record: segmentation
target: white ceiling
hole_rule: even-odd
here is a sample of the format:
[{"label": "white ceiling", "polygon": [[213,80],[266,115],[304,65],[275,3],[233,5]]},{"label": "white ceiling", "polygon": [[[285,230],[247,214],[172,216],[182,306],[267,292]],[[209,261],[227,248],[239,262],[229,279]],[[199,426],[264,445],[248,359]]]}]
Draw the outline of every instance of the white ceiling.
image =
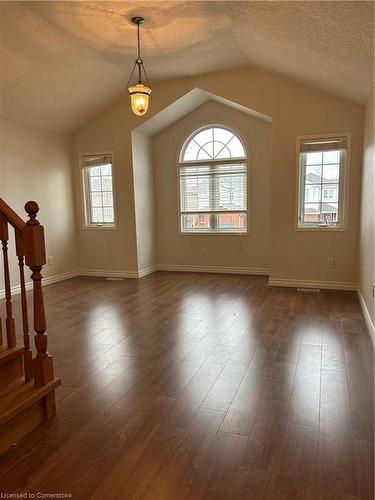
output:
[{"label": "white ceiling", "polygon": [[370,93],[373,82],[374,2],[350,1],[262,1],[181,1],[73,2],[46,1],[42,2],[1,2],[1,79],[2,113],[5,117],[59,132],[70,132],[80,127],[111,105],[124,91],[135,54],[135,27],[128,22],[131,15],[142,15],[147,18],[142,33],[146,68],[152,81],[174,77],[188,76],[236,67],[255,65],[276,71],[316,87],[363,104]]}]

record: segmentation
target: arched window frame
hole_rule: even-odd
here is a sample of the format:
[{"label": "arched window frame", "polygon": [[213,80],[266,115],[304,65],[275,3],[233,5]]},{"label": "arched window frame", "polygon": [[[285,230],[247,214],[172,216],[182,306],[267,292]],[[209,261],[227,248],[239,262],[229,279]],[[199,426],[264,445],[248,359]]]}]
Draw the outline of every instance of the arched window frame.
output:
[{"label": "arched window frame", "polygon": [[[245,143],[238,132],[232,128],[225,125],[215,123],[206,125],[196,129],[189,135],[180,148],[178,159],[179,195],[179,225],[181,234],[241,234],[248,233],[248,164],[249,160],[247,150]],[[226,165],[231,166],[233,170],[243,169],[236,173],[244,177],[243,204],[241,210],[220,209],[199,211],[195,212],[185,212],[183,205],[183,192],[182,181],[183,173],[190,167],[196,168],[198,173],[200,168],[204,167],[209,169],[212,174],[210,178],[210,193],[215,193],[215,185],[219,184],[216,180],[219,176],[212,172]],[[186,149],[194,138],[203,131],[210,129],[223,129],[229,132],[232,136],[231,141],[234,137],[238,139],[243,149],[243,156],[230,157],[226,158],[194,159],[184,160]],[[209,227],[193,227],[186,224],[187,216],[192,216],[193,214],[197,217],[207,219],[209,216]],[[224,227],[222,220],[225,214],[231,216],[231,221],[232,225],[240,222],[234,220],[235,216],[241,220],[239,227]],[[210,141],[199,148],[205,147],[214,141]],[[228,142],[223,145],[223,149],[228,146]],[[212,146],[214,152],[214,143]]]}]

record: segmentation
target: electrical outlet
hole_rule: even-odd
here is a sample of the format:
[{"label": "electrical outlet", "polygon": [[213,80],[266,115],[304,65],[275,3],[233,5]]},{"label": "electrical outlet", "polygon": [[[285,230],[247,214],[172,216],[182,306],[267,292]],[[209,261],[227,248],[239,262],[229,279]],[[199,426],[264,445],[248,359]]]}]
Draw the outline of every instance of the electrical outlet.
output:
[{"label": "electrical outlet", "polygon": [[201,251],[201,255],[203,256],[207,256],[207,248],[202,248]]},{"label": "electrical outlet", "polygon": [[48,258],[48,265],[52,265],[53,263],[53,258],[54,257],[50,256]]},{"label": "electrical outlet", "polygon": [[334,258],[328,258],[328,268],[332,269],[332,268],[336,267],[336,263]]}]

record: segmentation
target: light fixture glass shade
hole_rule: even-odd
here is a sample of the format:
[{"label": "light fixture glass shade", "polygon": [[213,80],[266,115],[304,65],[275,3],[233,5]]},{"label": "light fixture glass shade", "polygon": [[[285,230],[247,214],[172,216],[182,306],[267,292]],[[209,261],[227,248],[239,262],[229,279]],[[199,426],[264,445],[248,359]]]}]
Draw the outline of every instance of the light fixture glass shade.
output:
[{"label": "light fixture glass shade", "polygon": [[135,84],[137,85],[127,87],[131,101],[131,105],[133,113],[138,116],[142,116],[147,112],[149,104],[149,97],[151,93],[151,88],[148,87],[141,83]]}]

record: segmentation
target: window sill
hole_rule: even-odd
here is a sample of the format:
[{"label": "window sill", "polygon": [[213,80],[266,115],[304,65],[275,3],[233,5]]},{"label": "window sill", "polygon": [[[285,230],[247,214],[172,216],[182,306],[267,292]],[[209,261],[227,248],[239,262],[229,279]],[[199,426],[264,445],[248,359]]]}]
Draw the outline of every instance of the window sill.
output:
[{"label": "window sill", "polygon": [[180,231],[177,235],[184,236],[208,236],[206,235],[215,236],[248,236],[250,235],[249,231],[238,232],[212,231],[203,231],[199,232],[187,231],[183,231],[185,232]]},{"label": "window sill", "polygon": [[345,226],[334,227],[332,226],[313,226],[309,227],[308,226],[304,227],[295,227],[294,231],[301,232],[345,232],[349,229]]},{"label": "window sill", "polygon": [[108,225],[97,225],[93,226],[85,226],[84,225],[83,230],[87,230],[92,231],[92,230],[97,231],[113,231],[118,230],[118,226],[116,225],[106,226]]}]

